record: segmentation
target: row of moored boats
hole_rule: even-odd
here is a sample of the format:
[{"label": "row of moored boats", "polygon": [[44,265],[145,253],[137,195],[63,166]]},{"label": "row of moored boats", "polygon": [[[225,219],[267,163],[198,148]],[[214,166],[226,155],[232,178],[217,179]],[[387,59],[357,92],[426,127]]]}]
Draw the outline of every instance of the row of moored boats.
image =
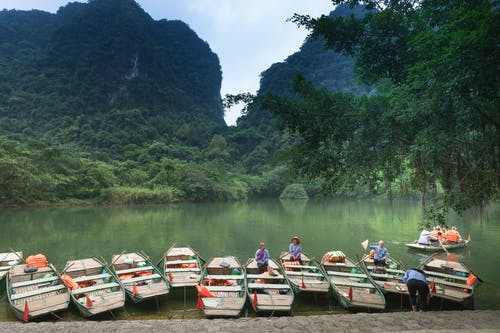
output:
[{"label": "row of moored boats", "polygon": [[[276,260],[270,258],[267,269],[263,272],[252,257],[243,266],[236,257],[230,256],[212,258],[206,262],[190,246],[180,247],[173,246],[164,255],[158,265],[154,264],[144,252],[122,253],[112,256],[110,264],[103,258],[91,258],[68,261],[60,272],[41,255],[31,256],[24,260],[21,252],[0,253],[0,279],[6,278],[7,298],[11,307],[18,318],[25,321],[64,310],[73,302],[83,316],[87,317],[124,307],[126,298],[136,303],[170,293],[170,288],[195,287],[198,292],[197,309],[203,310],[207,317],[238,317],[248,302],[255,311],[260,313],[291,312],[294,296],[300,293],[327,294],[331,291],[338,302],[347,309],[382,310],[386,308],[386,296],[390,294],[408,295],[406,286],[401,280],[406,270],[405,266],[395,258],[390,258],[385,268],[376,266],[367,254],[357,263],[340,251],[332,251],[325,254],[320,263],[303,253],[300,261],[291,261],[288,253],[284,253]],[[475,286],[481,281],[463,263],[431,256],[418,267],[425,272],[431,288],[432,296],[462,303],[472,299]]]}]

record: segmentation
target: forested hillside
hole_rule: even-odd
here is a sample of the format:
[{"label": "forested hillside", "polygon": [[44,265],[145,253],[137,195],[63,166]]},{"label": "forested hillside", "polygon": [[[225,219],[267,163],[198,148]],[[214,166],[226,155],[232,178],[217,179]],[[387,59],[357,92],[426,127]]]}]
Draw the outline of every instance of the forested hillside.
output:
[{"label": "forested hillside", "polygon": [[[271,195],[277,198],[286,186],[301,180],[292,174],[287,162],[279,162],[279,156],[293,146],[296,138],[292,135],[280,133],[271,114],[263,108],[250,109],[238,122],[238,127],[227,127],[224,122],[220,95],[221,71],[217,56],[187,25],[179,21],[155,21],[132,0],[94,0],[87,3],[70,3],[54,14],[37,11],[0,11],[0,195],[0,204],[20,204],[38,202],[80,203],[84,201],[110,203],[158,203],[178,201],[240,200],[253,196]],[[358,84],[353,72],[353,59],[325,49],[324,39],[306,40],[300,51],[263,72],[259,94],[271,92],[292,97],[291,82],[296,74],[301,74],[332,92],[339,91],[361,94],[371,91],[370,87]],[[342,5],[331,16],[348,15],[353,11]],[[306,187],[310,195],[317,191],[318,184],[309,181]]]},{"label": "forested hillside", "polygon": [[87,3],[71,3],[59,10],[56,15],[37,11],[0,11],[0,134],[23,141],[34,139],[53,144],[72,143],[91,151],[104,151],[113,158],[122,158],[124,154],[133,154],[136,147],[156,141],[201,146],[215,133],[225,127],[220,97],[221,71],[217,55],[183,21],[155,21],[132,0],[98,0]]}]

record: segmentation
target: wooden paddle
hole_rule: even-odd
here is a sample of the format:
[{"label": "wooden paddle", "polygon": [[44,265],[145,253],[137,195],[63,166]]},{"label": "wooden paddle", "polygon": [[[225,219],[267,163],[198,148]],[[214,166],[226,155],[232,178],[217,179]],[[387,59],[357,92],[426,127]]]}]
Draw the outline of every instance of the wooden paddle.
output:
[{"label": "wooden paddle", "polygon": [[70,268],[74,265],[74,262],[72,262],[72,263],[64,268],[63,271],[61,271],[60,275],[62,275]]},{"label": "wooden paddle", "polygon": [[119,258],[121,258],[125,252],[125,250],[122,250],[120,254],[115,258],[109,266],[107,266],[109,270],[116,262],[117,262]]},{"label": "wooden paddle", "polygon": [[26,263],[25,259],[19,255],[17,251],[11,248],[8,249],[13,253],[20,259],[21,259],[22,262]]},{"label": "wooden paddle", "polygon": [[443,249],[447,254],[448,256],[449,254],[449,253],[445,246],[444,246],[442,242],[438,237],[438,240],[440,244]]}]

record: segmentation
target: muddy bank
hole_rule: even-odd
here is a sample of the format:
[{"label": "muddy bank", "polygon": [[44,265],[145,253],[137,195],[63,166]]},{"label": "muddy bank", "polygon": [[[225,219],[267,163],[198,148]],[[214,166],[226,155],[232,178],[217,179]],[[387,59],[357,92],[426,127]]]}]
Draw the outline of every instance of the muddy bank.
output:
[{"label": "muddy bank", "polygon": [[288,333],[301,332],[371,332],[375,333],[386,332],[438,332],[442,333],[459,331],[464,332],[500,332],[500,311],[453,311],[412,313],[408,312],[369,314],[365,313],[353,314],[285,317],[263,318],[216,319],[137,320],[123,321],[98,321],[48,322],[23,324],[18,322],[0,322],[0,332],[36,332],[40,333],[59,332],[67,333],[128,332],[132,333],[143,332],[225,332],[284,332]]}]

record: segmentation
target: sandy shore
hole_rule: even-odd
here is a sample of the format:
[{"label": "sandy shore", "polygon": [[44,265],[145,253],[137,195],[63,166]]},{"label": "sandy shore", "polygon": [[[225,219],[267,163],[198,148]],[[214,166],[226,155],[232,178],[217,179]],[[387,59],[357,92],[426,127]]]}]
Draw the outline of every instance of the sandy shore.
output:
[{"label": "sandy shore", "polygon": [[219,319],[150,320],[108,321],[78,321],[30,323],[26,324],[18,322],[0,322],[0,332],[34,332],[43,333],[47,332],[80,333],[111,332],[128,332],[132,333],[145,332],[218,332],[222,333],[237,332],[284,332],[288,333],[301,332],[371,332],[375,333],[388,332],[438,332],[442,333],[453,332],[480,332],[485,333],[500,332],[500,311],[445,311],[441,312],[433,312],[413,313],[407,312],[370,314],[364,313],[354,314],[259,318]]}]

